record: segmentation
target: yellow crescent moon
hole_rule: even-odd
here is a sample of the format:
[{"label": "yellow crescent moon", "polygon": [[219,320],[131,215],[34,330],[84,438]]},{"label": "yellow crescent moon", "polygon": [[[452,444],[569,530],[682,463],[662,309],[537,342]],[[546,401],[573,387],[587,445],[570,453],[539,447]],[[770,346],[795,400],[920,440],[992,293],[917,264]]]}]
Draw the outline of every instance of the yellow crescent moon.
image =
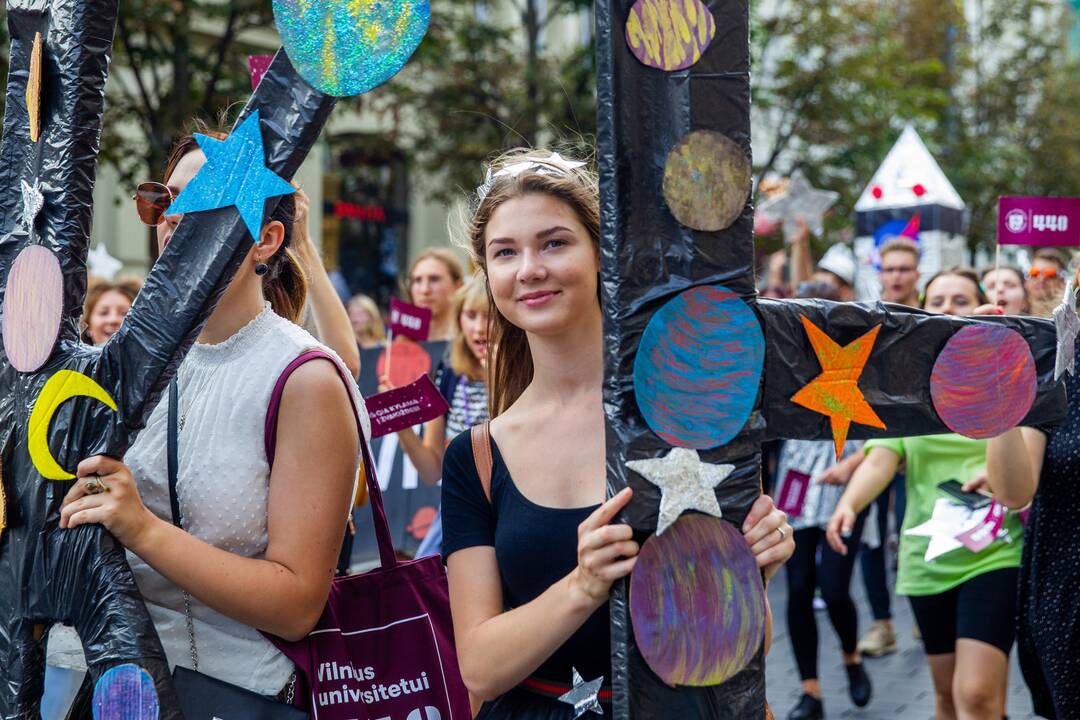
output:
[{"label": "yellow crescent moon", "polygon": [[66,401],[79,396],[89,397],[100,401],[116,412],[117,406],[113,399],[98,383],[82,373],[68,370],[62,370],[49,378],[39,395],[30,414],[28,425],[28,450],[33,464],[42,477],[52,480],[73,480],[76,476],[64,470],[54,458],[48,444],[48,432],[53,417],[58,407]]},{"label": "yellow crescent moon", "polygon": [[2,537],[3,531],[6,526],[6,499],[3,482],[2,466],[0,466],[0,537]]}]

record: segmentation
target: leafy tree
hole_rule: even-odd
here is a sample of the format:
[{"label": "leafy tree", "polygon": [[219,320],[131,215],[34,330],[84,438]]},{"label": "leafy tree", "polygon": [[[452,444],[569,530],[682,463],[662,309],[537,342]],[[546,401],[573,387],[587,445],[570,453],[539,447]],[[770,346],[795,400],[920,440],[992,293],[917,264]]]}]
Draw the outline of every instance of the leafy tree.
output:
[{"label": "leafy tree", "polygon": [[233,0],[224,3],[216,0],[127,0],[121,2],[114,49],[114,67],[108,87],[108,104],[101,159],[115,166],[126,183],[161,174],[170,147],[194,116],[214,122],[229,105],[250,95],[247,55],[265,50],[240,40],[246,32],[274,27],[270,4],[264,0]]},{"label": "leafy tree", "polygon": [[415,164],[436,180],[437,186],[425,189],[434,197],[445,202],[478,185],[481,161],[505,147],[572,143],[594,136],[596,125],[594,44],[584,42],[565,54],[554,52],[546,41],[559,19],[571,17],[592,5],[591,0],[509,0],[501,4],[454,0],[433,0],[432,23],[427,38],[403,73],[373,102],[375,110],[399,118],[397,141],[412,150]]},{"label": "leafy tree", "polygon": [[801,166],[814,183],[842,192],[842,199],[830,221],[833,227],[851,226],[854,202],[906,122],[914,123],[971,209],[970,238],[977,243],[993,243],[997,197],[1004,194],[1077,194],[1080,179],[1078,135],[1080,128],[1073,109],[1080,102],[1076,62],[1070,64],[1065,42],[1062,4],[1053,0],[984,0],[975,27],[968,27],[957,5],[936,0],[902,0],[896,3],[874,3],[863,0],[806,0],[780,5],[780,11],[767,16],[755,10],[753,30],[756,118],[763,136],[756,145],[769,151],[758,159],[758,171],[786,173]]}]

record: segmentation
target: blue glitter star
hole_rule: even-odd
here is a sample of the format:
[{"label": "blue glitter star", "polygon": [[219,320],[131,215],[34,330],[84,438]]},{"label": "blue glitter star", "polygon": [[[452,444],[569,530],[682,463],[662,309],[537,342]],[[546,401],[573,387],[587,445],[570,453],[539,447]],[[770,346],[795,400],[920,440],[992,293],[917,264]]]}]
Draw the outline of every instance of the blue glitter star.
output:
[{"label": "blue glitter star", "polygon": [[266,167],[262,136],[259,124],[259,114],[257,109],[223,141],[199,134],[194,136],[207,159],[206,163],[165,212],[169,215],[203,211],[235,206],[255,242],[259,241],[266,199],[292,193],[296,190],[291,184]]}]

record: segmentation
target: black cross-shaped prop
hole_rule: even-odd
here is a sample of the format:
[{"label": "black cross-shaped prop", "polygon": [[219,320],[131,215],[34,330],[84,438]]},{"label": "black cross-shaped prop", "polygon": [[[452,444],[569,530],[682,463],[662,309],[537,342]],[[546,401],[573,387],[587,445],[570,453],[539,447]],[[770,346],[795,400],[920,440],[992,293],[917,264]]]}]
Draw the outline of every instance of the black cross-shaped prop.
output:
[{"label": "black cross-shaped prop", "polygon": [[[738,294],[757,314],[766,342],[765,367],[755,408],[742,431],[729,444],[700,453],[707,462],[735,464],[735,472],[717,488],[717,496],[725,517],[739,524],[761,491],[760,444],[770,438],[832,439],[828,418],[790,402],[793,395],[822,371],[799,318],[803,314],[842,347],[881,323],[882,327],[858,385],[889,430],[881,431],[853,423],[850,438],[916,435],[950,432],[933,409],[928,381],[933,363],[947,340],[961,327],[974,322],[997,322],[1018,331],[1030,345],[1036,364],[1039,391],[1024,424],[1052,421],[1064,416],[1064,392],[1053,379],[1055,338],[1052,322],[1036,319],[931,316],[899,306],[757,300],[753,268],[753,210],[749,202],[733,225],[720,232],[697,232],[677,223],[662,195],[665,159],[673,147],[691,130],[712,130],[724,134],[750,155],[749,0],[707,0],[716,22],[716,36],[699,62],[687,70],[670,73],[644,66],[631,53],[623,34],[633,0],[598,0],[596,7],[598,42],[599,165],[601,184],[602,235],[601,239],[605,361],[604,401],[607,412],[607,475],[613,492],[629,484],[636,494],[624,517],[643,539],[656,530],[659,489],[626,469],[625,461],[663,455],[670,447],[649,429],[637,407],[632,368],[645,325],[662,303],[690,287],[720,283]],[[720,686],[704,688],[668,687],[649,669],[634,641],[625,583],[615,587],[611,603],[614,717],[618,720],[668,718],[763,718],[765,705],[764,660],[760,652],[745,670]]]},{"label": "black cross-shaped prop", "polygon": [[[3,142],[0,152],[0,305],[2,309],[13,260],[28,245],[41,245],[57,257],[63,276],[63,309],[59,332],[49,357],[38,369],[20,373],[11,364],[7,347],[0,355],[0,445],[8,525],[0,534],[0,719],[37,718],[44,666],[44,637],[52,623],[72,624],[82,639],[92,682],[113,665],[133,662],[148,671],[158,687],[162,718],[180,719],[161,645],[119,544],[98,524],[63,531],[58,528],[60,504],[71,484],[43,479],[29,457],[26,425],[44,384],[61,369],[78,372],[98,383],[116,402],[118,412],[86,396],[73,398],[58,408],[48,429],[48,445],[57,462],[70,473],[82,459],[99,453],[122,458],[250,247],[252,239],[233,207],[186,216],[149,276],[122,328],[100,351],[79,340],[93,202],[93,188],[107,76],[118,0],[7,0],[11,47]],[[259,110],[268,168],[291,179],[319,135],[336,99],[313,89],[298,76],[283,52],[279,52],[241,116]],[[30,138],[25,95],[35,34],[43,37],[41,136],[35,143]],[[23,219],[21,181],[39,182],[45,205],[29,228]]]}]

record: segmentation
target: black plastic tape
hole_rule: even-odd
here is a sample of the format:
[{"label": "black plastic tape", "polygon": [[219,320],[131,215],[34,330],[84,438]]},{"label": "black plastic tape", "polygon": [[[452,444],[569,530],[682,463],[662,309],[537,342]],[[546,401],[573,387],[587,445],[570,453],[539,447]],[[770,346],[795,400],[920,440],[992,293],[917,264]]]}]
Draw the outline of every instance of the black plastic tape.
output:
[{"label": "black plastic tape", "polygon": [[[119,405],[118,413],[94,399],[77,397],[60,405],[47,431],[50,450],[61,466],[72,473],[80,461],[95,454],[123,457],[253,242],[234,208],[187,215],[152,271],[121,330],[100,350],[79,343],[78,335],[84,295],[96,163],[110,50],[117,9],[117,0],[9,0],[7,14],[12,44],[0,170],[0,301],[14,257],[29,244],[45,245],[57,256],[63,275],[63,318],[57,344],[45,365],[35,372],[20,373],[0,354],[0,445],[8,525],[0,535],[0,719],[36,717],[44,674],[44,636],[55,621],[73,625],[83,642],[92,684],[110,667],[131,661],[149,672],[158,690],[162,719],[181,720],[162,647],[126,560],[123,548],[99,525],[59,530],[60,505],[71,483],[43,480],[32,464],[27,445],[28,418],[46,381],[62,369],[83,373],[101,385]],[[290,179],[317,138],[336,100],[310,88],[294,71],[284,53],[279,53],[242,115],[259,109],[268,167]],[[44,36],[44,80],[41,99],[42,133],[38,143],[30,142],[24,97],[29,71],[29,53],[36,32]],[[46,204],[32,224],[23,219],[21,183],[39,181]],[[271,199],[265,209],[271,213],[279,199]]]}]

